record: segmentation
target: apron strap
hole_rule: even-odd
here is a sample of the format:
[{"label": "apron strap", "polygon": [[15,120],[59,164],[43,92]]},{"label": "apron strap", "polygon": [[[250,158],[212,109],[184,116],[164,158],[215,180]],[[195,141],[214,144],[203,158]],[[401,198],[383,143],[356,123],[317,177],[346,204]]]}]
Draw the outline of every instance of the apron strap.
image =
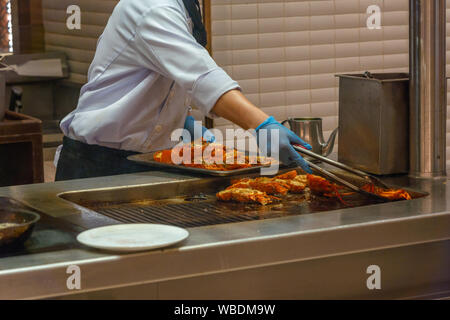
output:
[{"label": "apron strap", "polygon": [[184,5],[190,16],[192,20],[193,24],[193,35],[197,42],[205,48],[207,44],[207,34],[202,18],[199,1],[197,0],[183,0]]}]

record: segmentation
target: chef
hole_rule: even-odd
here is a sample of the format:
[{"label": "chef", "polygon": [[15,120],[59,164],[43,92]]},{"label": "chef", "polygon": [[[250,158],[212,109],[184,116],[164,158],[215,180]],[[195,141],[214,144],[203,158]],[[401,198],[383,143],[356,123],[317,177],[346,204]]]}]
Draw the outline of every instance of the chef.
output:
[{"label": "chef", "polygon": [[148,168],[125,159],[130,155],[171,148],[175,145],[171,138],[172,131],[178,128],[193,130],[194,118],[189,114],[192,104],[203,114],[212,117],[223,117],[245,129],[255,129],[257,134],[262,129],[267,129],[268,139],[275,131],[279,137],[279,159],[286,164],[299,166],[309,172],[307,164],[290,144],[299,144],[311,148],[296,135],[250,102],[242,93],[237,82],[232,79],[213,60],[206,49],[207,35],[203,24],[198,0],[121,0],[115,8],[103,33],[98,40],[96,54],[88,72],[88,83],[82,87],[77,108],[61,121],[61,128],[64,134],[63,144],[55,159],[57,163],[56,181],[148,171]]}]

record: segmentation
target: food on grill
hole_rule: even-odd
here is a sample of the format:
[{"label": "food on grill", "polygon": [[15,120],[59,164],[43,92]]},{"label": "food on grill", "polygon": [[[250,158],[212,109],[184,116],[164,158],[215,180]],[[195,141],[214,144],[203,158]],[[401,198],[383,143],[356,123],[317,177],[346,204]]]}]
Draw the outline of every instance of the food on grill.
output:
[{"label": "food on grill", "polygon": [[273,178],[266,177],[262,177],[253,179],[247,178],[232,182],[234,183],[227,189],[242,188],[248,188],[264,192],[270,195],[286,195],[288,192],[293,193],[302,193],[307,186],[306,175],[298,175],[297,171],[293,170],[285,174],[280,175]]},{"label": "food on grill", "polygon": [[297,177],[298,175],[297,171],[295,170],[293,170],[286,173],[279,175],[274,178],[278,179],[287,180],[291,180]]},{"label": "food on grill", "polygon": [[266,205],[274,202],[280,200],[280,199],[273,196],[268,195],[264,192],[256,190],[244,188],[235,188],[231,189],[227,189],[216,194],[217,198],[222,201],[233,201],[243,203],[258,203],[262,205]]},{"label": "food on grill", "polygon": [[[272,196],[285,196],[289,193],[295,194],[304,192],[307,186],[311,192],[329,198],[337,198],[343,205],[348,205],[342,197],[355,194],[352,192],[346,192],[346,187],[331,182],[320,176],[310,174],[306,175],[300,175],[294,170],[280,175],[273,178],[265,177],[261,177],[253,179],[247,178],[235,181],[224,191],[218,193],[217,198],[222,201],[231,201],[247,203],[259,203],[263,205],[272,203],[274,199],[280,200]],[[410,200],[412,199],[409,193],[402,189],[395,190],[379,188],[372,184],[368,184],[360,188],[368,192],[373,193],[391,200]]]},{"label": "food on grill", "polygon": [[308,185],[312,192],[318,193],[328,197],[333,197],[338,195],[340,189],[341,191],[344,187],[331,182],[324,178],[320,176],[308,174],[307,179]]},{"label": "food on grill", "polygon": [[340,191],[346,187],[335,184],[320,176],[308,174],[307,177],[308,185],[310,189],[313,193],[317,193],[330,198],[337,198],[343,205],[349,205],[343,200],[342,196],[345,196],[355,194],[352,192],[343,193]]},{"label": "food on grill", "polygon": [[390,200],[411,200],[412,198],[410,194],[406,191],[402,189],[392,190],[394,189],[385,189],[377,187],[372,184],[368,184],[360,188],[368,192],[373,193],[386,198]]},{"label": "food on grill", "polygon": [[305,175],[298,175],[297,171],[295,170],[294,170],[278,176],[274,178],[276,182],[277,181],[284,181],[288,184],[290,193],[302,193],[307,186],[308,182],[307,181],[307,176]]},{"label": "food on grill", "polygon": [[[190,155],[184,157],[184,151],[186,146],[179,146],[171,150],[164,150],[155,152],[153,157],[155,161],[170,164],[174,164],[172,160],[172,152],[180,158],[178,159],[183,159],[182,165],[188,167],[199,168],[208,170],[223,171],[227,171],[248,168],[256,166],[267,165],[276,160],[266,157],[262,157],[258,156],[252,157],[247,156],[242,152],[235,150],[227,151],[226,146],[215,143],[208,143],[202,140],[202,143],[196,142],[192,142],[188,147],[190,151]],[[220,162],[216,160],[220,158]],[[207,152],[204,151],[208,148]],[[218,154],[215,152],[221,152]]]},{"label": "food on grill", "polygon": [[275,195],[277,194],[282,195],[286,195],[289,190],[289,186],[285,182],[281,181],[282,182],[277,182],[272,179],[263,177],[264,178],[248,179],[243,179],[238,181],[231,186],[226,189],[244,188],[256,190],[264,192],[270,195]]},{"label": "food on grill", "polygon": [[[337,197],[341,202],[345,204],[341,196],[351,195],[355,193],[351,192],[344,193],[340,191],[346,187],[335,184],[319,176],[308,175],[308,184],[310,189],[314,192],[319,193],[327,197]],[[408,192],[402,189],[385,189],[377,187],[373,184],[367,184],[360,188],[363,190],[372,193],[391,200],[411,200],[412,198]]]},{"label": "food on grill", "polygon": [[[224,191],[217,194],[217,198],[222,201],[231,201],[249,203],[247,202],[259,203],[263,205],[272,203],[274,199],[280,200],[271,196],[275,195],[286,196],[289,192],[294,193],[299,193],[303,192],[306,186],[306,176],[298,175],[296,171],[294,170],[285,174],[277,176],[273,178],[263,177],[253,179],[247,178],[235,181],[233,181],[233,184]],[[258,191],[257,196],[265,198],[272,199],[272,201],[262,201],[248,200],[248,197],[241,197],[242,193],[254,197],[253,191]],[[233,194],[237,194],[234,197]]]}]

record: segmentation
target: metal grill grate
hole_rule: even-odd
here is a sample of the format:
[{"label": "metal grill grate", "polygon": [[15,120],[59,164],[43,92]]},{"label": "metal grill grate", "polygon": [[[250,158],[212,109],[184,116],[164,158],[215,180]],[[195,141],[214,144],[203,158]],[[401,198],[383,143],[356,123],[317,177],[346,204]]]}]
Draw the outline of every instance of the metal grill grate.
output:
[{"label": "metal grill grate", "polygon": [[169,204],[157,206],[147,206],[125,205],[95,209],[96,212],[109,217],[123,223],[151,223],[168,224],[180,227],[197,227],[211,225],[257,220],[261,218],[260,216],[243,213],[239,213],[239,215],[225,214],[223,208],[218,207],[215,203],[207,202],[201,202],[197,203],[175,204]]}]

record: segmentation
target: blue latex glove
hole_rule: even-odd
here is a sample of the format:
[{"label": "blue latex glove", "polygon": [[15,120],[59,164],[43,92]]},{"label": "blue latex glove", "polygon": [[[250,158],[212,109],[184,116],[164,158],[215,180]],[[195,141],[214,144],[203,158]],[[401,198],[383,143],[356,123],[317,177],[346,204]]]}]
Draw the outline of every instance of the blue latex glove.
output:
[{"label": "blue latex glove", "polygon": [[[279,160],[284,164],[290,166],[300,166],[306,173],[313,173],[306,162],[292,146],[292,144],[298,144],[303,146],[310,150],[313,148],[310,145],[301,139],[290,130],[277,121],[272,116],[267,119],[259,126],[256,129],[259,148],[265,152],[270,156],[272,137],[271,139],[272,130],[279,130]],[[261,129],[267,129],[267,146],[261,145],[260,136]]]},{"label": "blue latex glove", "polygon": [[[184,127],[184,129],[188,130],[191,136],[191,139],[195,138],[194,137],[194,133],[195,121],[194,117],[190,116],[187,116]],[[211,143],[215,141],[215,136],[206,128],[202,126],[202,135],[204,140],[205,138],[205,141]]]}]

